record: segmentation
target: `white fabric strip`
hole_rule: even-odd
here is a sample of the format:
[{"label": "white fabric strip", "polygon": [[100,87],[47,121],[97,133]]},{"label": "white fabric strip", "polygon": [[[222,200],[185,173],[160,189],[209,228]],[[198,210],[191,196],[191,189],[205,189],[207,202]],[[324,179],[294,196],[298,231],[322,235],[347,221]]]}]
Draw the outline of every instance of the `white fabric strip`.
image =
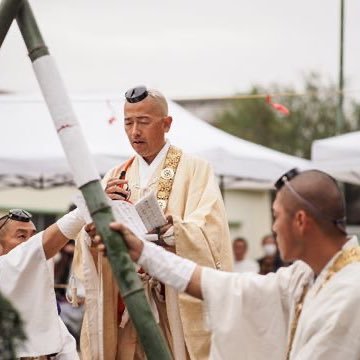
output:
[{"label": "white fabric strip", "polygon": [[188,259],[184,259],[150,242],[145,241],[143,250],[138,262],[141,267],[152,276],[164,283],[174,288],[180,292],[184,292],[189,283],[196,266],[196,264]]},{"label": "white fabric strip", "polygon": [[85,224],[85,222],[78,208],[61,217],[56,223],[57,225],[64,236],[69,239],[75,239],[82,228]]},{"label": "white fabric strip", "polygon": [[33,68],[57,131],[72,172],[76,185],[79,187],[93,180],[98,180],[99,176],[98,172],[92,159],[78,122],[74,112],[63,82],[52,57],[48,55],[39,58],[33,62]]}]

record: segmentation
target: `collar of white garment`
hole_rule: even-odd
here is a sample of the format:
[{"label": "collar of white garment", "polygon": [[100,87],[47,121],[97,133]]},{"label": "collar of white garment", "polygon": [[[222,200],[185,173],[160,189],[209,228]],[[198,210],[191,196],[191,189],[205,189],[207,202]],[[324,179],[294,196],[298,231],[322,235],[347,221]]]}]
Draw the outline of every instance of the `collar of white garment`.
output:
[{"label": "collar of white garment", "polygon": [[136,157],[138,161],[139,167],[139,172],[140,188],[143,188],[147,186],[154,173],[158,167],[162,162],[164,160],[170,146],[170,144],[169,140],[166,140],[166,143],[157,155],[153,161],[149,164],[139,155],[137,153]]},{"label": "collar of white garment", "polygon": [[357,236],[353,235],[348,237],[348,241],[344,244],[342,249],[349,249],[353,247],[359,246],[359,244]]},{"label": "collar of white garment", "polygon": [[[320,273],[316,279],[315,285],[317,285],[316,288],[322,286],[320,285],[324,282],[327,275],[328,270],[340,254],[340,250],[338,253],[336,253],[326,265]],[[355,247],[359,246],[359,242],[358,241],[357,236],[353,235],[355,236],[350,236],[348,237],[348,241],[343,245],[342,250],[346,250]]]}]

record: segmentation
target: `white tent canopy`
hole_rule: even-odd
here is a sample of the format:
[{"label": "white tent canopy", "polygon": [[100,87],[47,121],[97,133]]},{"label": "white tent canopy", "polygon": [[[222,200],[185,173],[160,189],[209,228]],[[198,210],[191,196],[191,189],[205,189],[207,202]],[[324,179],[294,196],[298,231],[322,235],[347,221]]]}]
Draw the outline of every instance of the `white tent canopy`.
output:
[{"label": "white tent canopy", "polygon": [[[0,149],[0,186],[20,186],[46,187],[69,183],[72,179],[63,151],[44,101],[40,96],[1,96],[0,101],[0,118],[2,122]],[[212,164],[217,175],[238,180],[253,181],[271,184],[284,172],[293,167],[306,168],[309,163],[305,160],[290,156],[238,138],[216,128],[199,119],[175,103],[169,101],[169,112],[173,119],[173,124],[168,136],[170,142],[189,153],[197,154],[205,158]],[[128,159],[134,152],[129,144],[123,128],[122,113],[123,101],[113,96],[89,95],[72,97],[73,105],[99,172],[103,174],[111,167]]]},{"label": "white tent canopy", "polygon": [[352,132],[346,134],[315,141],[312,145],[312,159],[315,166],[329,173],[339,180],[346,182],[357,184],[360,184],[360,131]]}]

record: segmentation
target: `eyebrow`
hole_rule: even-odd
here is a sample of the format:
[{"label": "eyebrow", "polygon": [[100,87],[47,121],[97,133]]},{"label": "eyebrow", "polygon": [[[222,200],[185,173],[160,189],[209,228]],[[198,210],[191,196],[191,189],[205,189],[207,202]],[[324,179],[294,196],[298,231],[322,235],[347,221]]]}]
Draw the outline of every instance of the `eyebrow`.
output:
[{"label": "eyebrow", "polygon": [[[16,232],[16,234],[26,234],[30,231],[27,229],[17,229]],[[29,230],[31,231],[31,235],[33,235],[37,232],[36,231],[35,229],[31,229],[33,230]]]},{"label": "eyebrow", "polygon": [[149,118],[152,116],[145,114],[144,115],[134,116],[132,116],[124,117],[124,120],[137,119]]}]

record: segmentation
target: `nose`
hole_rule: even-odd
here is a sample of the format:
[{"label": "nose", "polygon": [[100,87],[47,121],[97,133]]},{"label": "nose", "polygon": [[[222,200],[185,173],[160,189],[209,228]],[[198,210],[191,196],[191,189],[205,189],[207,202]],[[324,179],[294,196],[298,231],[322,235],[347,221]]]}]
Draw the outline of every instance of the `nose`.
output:
[{"label": "nose", "polygon": [[139,137],[141,134],[141,130],[139,124],[136,122],[134,122],[132,129],[132,136],[135,137]]}]

